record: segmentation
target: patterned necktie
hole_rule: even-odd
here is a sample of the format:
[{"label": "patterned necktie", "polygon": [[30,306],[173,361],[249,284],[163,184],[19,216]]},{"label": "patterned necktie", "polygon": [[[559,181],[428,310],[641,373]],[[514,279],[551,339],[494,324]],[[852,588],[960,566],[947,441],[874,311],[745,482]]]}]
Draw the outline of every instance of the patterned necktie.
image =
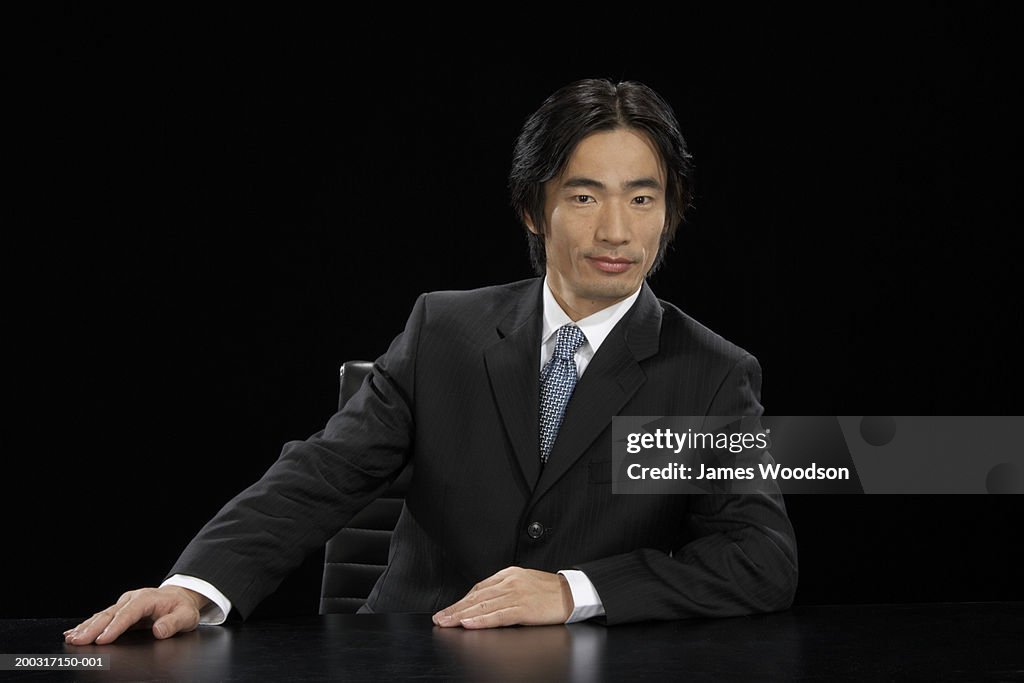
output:
[{"label": "patterned necktie", "polygon": [[587,340],[581,329],[574,325],[566,324],[559,329],[552,359],[542,369],[540,377],[540,410],[539,417],[540,455],[542,463],[546,463],[562,421],[566,405],[574,389],[577,379],[577,367],[573,355]]}]

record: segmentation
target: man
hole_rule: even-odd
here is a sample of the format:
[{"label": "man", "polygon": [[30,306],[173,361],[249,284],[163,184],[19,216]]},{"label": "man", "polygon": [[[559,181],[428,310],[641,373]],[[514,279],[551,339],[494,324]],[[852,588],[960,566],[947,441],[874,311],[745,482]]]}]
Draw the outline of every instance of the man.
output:
[{"label": "man", "polygon": [[794,536],[777,488],[741,495],[613,495],[611,491],[611,418],[615,415],[760,415],[760,366],[751,356],[653,295],[644,278],[659,265],[690,200],[690,159],[670,107],[642,84],[586,79],[559,90],[527,121],[517,142],[510,182],[513,205],[525,224],[539,278],[466,292],[437,292],[420,296],[406,325],[358,392],[322,431],[306,441],[289,443],[263,478],[226,505],[187,547],[163,587],[126,592],[118,602],[65,634],[69,643],[110,643],[135,622],[150,622],[157,638],[222,620],[232,608],[246,616],[309,552],[321,545],[384,489],[410,458],[415,464],[410,490],[393,539],[388,565],[362,612],[431,612],[436,625],[471,628],[560,623],[598,617],[610,624],[649,619],[734,615],[783,609],[791,605],[797,574]]}]

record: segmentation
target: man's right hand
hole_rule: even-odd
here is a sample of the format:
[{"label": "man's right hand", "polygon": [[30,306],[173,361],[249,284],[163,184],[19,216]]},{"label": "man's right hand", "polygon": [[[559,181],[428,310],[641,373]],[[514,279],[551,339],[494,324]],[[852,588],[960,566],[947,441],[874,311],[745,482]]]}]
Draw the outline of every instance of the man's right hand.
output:
[{"label": "man's right hand", "polygon": [[195,630],[199,622],[200,611],[209,601],[206,597],[186,588],[171,585],[159,588],[144,588],[124,593],[116,603],[64,633],[66,643],[75,645],[111,643],[125,631],[132,627],[143,628],[151,626],[154,637],[161,639],[168,638],[179,632]]}]

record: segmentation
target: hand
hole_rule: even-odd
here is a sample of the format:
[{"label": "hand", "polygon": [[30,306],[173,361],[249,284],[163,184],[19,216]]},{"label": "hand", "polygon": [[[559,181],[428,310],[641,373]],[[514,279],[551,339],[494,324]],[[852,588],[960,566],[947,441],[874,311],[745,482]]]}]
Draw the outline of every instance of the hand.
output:
[{"label": "hand", "polygon": [[66,643],[75,645],[111,643],[125,631],[134,626],[141,627],[151,626],[154,637],[162,640],[180,632],[195,630],[199,622],[200,611],[210,600],[191,590],[177,586],[167,586],[159,588],[145,588],[124,593],[116,603],[64,633]]},{"label": "hand", "polygon": [[462,626],[470,629],[520,625],[563,624],[573,612],[574,604],[568,582],[563,575],[515,567],[508,567],[475,585],[464,598],[434,615],[433,622],[442,627]]}]

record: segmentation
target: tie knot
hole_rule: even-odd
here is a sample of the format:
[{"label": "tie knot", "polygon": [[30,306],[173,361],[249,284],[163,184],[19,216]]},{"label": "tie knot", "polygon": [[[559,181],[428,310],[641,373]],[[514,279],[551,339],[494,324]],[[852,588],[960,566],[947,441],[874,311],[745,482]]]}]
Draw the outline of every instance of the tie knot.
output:
[{"label": "tie knot", "polygon": [[556,342],[553,357],[562,360],[572,360],[575,353],[587,340],[580,328],[575,325],[568,324],[559,328]]}]

